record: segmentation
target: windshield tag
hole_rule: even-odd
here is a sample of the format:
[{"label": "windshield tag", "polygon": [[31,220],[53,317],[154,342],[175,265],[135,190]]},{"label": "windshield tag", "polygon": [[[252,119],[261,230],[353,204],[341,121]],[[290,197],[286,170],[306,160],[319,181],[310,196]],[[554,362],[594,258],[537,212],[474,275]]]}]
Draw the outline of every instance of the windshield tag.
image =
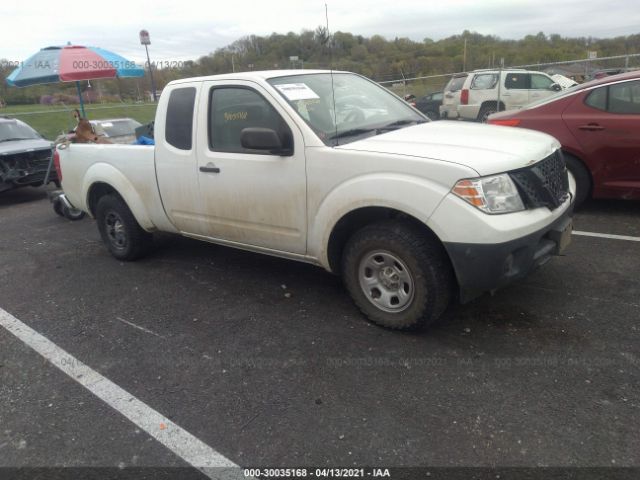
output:
[{"label": "windshield tag", "polygon": [[280,92],[286,96],[288,100],[293,101],[299,100],[318,99],[320,98],[313,90],[303,83],[294,83],[290,84],[286,84],[274,85]]}]

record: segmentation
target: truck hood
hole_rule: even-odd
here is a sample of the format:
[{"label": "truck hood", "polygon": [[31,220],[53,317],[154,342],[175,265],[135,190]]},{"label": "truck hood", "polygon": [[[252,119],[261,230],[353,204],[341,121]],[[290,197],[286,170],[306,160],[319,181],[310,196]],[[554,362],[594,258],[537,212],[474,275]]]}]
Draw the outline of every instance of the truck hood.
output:
[{"label": "truck hood", "polygon": [[0,157],[6,155],[12,155],[18,153],[22,153],[30,151],[45,150],[50,150],[52,146],[52,142],[42,139],[30,139],[28,140],[17,140],[5,142],[0,142]]},{"label": "truck hood", "polygon": [[504,172],[528,166],[548,156],[561,146],[556,139],[546,134],[526,129],[478,124],[456,121],[437,121],[408,127],[363,139],[336,148],[342,149],[426,158],[465,165],[483,176]]}]

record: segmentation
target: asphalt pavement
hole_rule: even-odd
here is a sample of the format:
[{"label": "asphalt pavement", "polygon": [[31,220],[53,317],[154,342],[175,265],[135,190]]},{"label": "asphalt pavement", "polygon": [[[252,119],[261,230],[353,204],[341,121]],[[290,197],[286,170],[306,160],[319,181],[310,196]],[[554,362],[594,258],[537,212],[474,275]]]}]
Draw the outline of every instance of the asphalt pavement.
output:
[{"label": "asphalt pavement", "polygon": [[[558,257],[526,279],[495,294],[450,309],[439,324],[420,333],[396,333],[366,323],[342,288],[340,279],[316,267],[168,235],[161,235],[151,256],[129,264],[113,259],[102,245],[93,219],[72,222],[54,215],[43,188],[11,191],[0,195],[0,307],[239,466],[248,467],[341,466],[522,467],[640,467],[640,242],[576,235],[565,256]],[[6,330],[0,327],[0,467],[149,467],[186,468],[189,463],[66,375]],[[575,230],[640,237],[640,203],[593,200],[575,216]]]}]

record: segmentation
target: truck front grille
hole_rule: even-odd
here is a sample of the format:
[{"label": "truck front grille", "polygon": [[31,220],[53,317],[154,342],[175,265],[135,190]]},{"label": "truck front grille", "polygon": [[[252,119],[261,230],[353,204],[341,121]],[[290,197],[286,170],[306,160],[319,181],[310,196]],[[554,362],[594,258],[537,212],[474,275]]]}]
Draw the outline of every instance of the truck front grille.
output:
[{"label": "truck front grille", "polygon": [[558,150],[541,161],[529,167],[508,173],[518,188],[522,197],[524,204],[529,208],[547,207],[552,210],[560,206],[569,197],[569,191],[568,174],[565,162],[561,151]]},{"label": "truck front grille", "polygon": [[[28,184],[44,180],[49,164],[52,150],[44,149],[5,155],[0,156],[0,181],[8,182],[12,182],[16,184]],[[50,175],[51,180],[56,180],[56,173],[53,168]]]}]

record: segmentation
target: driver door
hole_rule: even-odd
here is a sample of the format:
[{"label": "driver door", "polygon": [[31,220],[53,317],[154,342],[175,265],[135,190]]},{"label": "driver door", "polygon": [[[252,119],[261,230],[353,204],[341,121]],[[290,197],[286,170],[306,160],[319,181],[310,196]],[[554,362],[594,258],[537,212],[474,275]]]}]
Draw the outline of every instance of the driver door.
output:
[{"label": "driver door", "polygon": [[[205,81],[199,101],[197,143],[198,147],[198,186],[200,235],[215,240],[301,255],[306,254],[306,172],[303,136],[285,109],[260,85],[247,81],[235,81],[233,85],[220,81]],[[264,151],[248,150],[241,145],[240,137],[243,129],[249,127],[269,128],[276,131],[283,142],[293,146],[293,153],[285,156]]]}]

